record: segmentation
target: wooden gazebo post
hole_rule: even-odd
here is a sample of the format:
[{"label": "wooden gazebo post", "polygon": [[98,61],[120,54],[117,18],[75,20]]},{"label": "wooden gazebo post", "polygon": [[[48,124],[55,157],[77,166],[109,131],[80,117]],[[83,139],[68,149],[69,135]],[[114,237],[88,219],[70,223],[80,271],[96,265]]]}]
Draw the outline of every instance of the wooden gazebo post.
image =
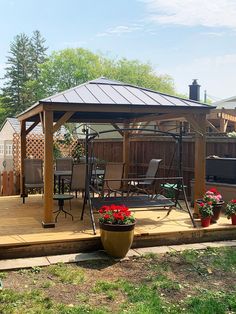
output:
[{"label": "wooden gazebo post", "polygon": [[[129,131],[124,131],[123,134],[123,154],[124,172],[124,178],[128,178],[130,159],[130,146],[129,135]],[[124,128],[129,128],[129,123],[127,122],[125,123],[124,124]]]},{"label": "wooden gazebo post", "polygon": [[21,196],[22,198],[25,194],[24,183],[24,160],[26,157],[26,122],[27,121],[23,120],[21,122],[21,135],[20,139],[21,147],[21,162],[20,185],[20,190]]},{"label": "wooden gazebo post", "polygon": [[44,139],[45,139],[44,146],[44,219],[42,222],[43,228],[48,228],[55,227],[53,216],[53,179],[54,181],[53,174],[53,111],[48,111],[44,110]]},{"label": "wooden gazebo post", "polygon": [[[194,186],[194,201],[197,199],[201,199],[206,189],[205,177],[207,176],[205,174],[206,164],[206,116],[205,112],[200,114],[188,115],[186,117],[195,131],[195,149],[194,172],[195,181]],[[194,203],[194,212],[197,216],[199,213],[198,208],[195,202]]]}]

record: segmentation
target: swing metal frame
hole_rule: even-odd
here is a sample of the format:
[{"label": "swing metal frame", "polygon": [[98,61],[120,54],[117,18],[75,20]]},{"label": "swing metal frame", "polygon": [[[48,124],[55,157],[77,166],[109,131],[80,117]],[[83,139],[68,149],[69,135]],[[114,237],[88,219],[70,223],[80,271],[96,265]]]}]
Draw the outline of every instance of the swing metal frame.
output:
[{"label": "swing metal frame", "polygon": [[[95,157],[93,155],[93,140],[101,134],[105,134],[113,132],[118,132],[118,130],[109,130],[90,133],[88,127],[84,128],[85,138],[85,146],[86,168],[86,186],[81,217],[81,221],[83,218],[86,204],[88,205],[91,222],[94,234],[96,234],[96,229],[93,211],[103,205],[117,204],[123,204],[129,207],[139,207],[141,206],[147,208],[168,208],[167,217],[171,211],[178,203],[180,193],[182,193],[185,206],[191,220],[193,227],[197,227],[190,208],[188,202],[183,178],[182,155],[182,127],[180,127],[180,133],[175,133],[143,128],[120,128],[119,132],[133,131],[137,130],[140,131],[151,132],[157,134],[162,134],[172,136],[176,142],[178,158],[178,176],[174,177],[165,177],[145,178],[147,179],[154,180],[155,184],[171,182],[176,185],[175,194],[175,200],[170,199],[161,194],[139,195],[131,196],[128,189],[126,197],[123,194],[119,197],[92,197],[94,193],[91,188],[91,166],[88,161]],[[124,178],[120,180],[127,185],[132,181],[136,181],[143,180],[143,178]],[[111,181],[116,181],[116,179],[108,179]],[[105,183],[109,186],[109,182]],[[181,210],[184,210],[181,205]]]}]

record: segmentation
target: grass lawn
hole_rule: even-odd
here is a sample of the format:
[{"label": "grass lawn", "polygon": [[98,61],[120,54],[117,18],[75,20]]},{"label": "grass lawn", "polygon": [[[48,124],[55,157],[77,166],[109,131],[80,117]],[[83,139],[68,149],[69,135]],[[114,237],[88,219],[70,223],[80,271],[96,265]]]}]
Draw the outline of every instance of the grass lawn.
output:
[{"label": "grass lawn", "polygon": [[44,314],[55,313],[59,314],[90,313],[98,314],[109,313],[152,314],[163,313],[186,313],[207,314],[236,313],[236,248],[232,247],[222,248],[168,253],[164,255],[147,255],[140,257],[127,259],[119,262],[112,260],[81,262],[77,264],[59,264],[41,268],[37,267],[25,270],[0,272],[0,277],[4,287],[0,292],[0,314],[29,314],[33,313]]}]

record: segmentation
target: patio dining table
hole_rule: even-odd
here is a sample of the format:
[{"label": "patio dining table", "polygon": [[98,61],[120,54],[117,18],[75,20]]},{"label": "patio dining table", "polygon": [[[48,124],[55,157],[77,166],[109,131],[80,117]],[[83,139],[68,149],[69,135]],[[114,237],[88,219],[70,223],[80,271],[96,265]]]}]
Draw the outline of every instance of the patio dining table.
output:
[{"label": "patio dining table", "polygon": [[75,197],[73,195],[65,194],[55,194],[53,197],[53,199],[58,201],[58,210],[54,211],[55,214],[56,212],[55,222],[57,222],[57,219],[60,213],[65,213],[65,219],[67,215],[71,216],[73,222],[73,215],[69,213],[69,212],[64,209],[64,203],[66,200],[70,200],[69,201]]}]

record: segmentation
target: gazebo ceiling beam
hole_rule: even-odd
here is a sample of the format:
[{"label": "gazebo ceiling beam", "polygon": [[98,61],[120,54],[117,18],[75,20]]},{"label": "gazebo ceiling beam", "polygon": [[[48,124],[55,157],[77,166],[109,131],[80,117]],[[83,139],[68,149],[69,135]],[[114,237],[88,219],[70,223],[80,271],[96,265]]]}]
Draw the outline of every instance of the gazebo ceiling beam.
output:
[{"label": "gazebo ceiling beam", "polygon": [[26,120],[34,116],[38,115],[38,114],[43,112],[43,106],[44,105],[40,104],[39,105],[24,113],[19,116],[18,119],[20,121]]},{"label": "gazebo ceiling beam", "polygon": [[120,129],[118,125],[115,123],[111,123],[111,124],[115,129],[116,130],[117,130],[119,134],[123,137],[123,133]]},{"label": "gazebo ceiling beam", "polygon": [[139,105],[130,105],[128,106],[116,104],[117,105],[91,104],[77,104],[65,103],[67,104],[61,103],[44,103],[43,105],[45,110],[50,111],[60,111],[65,112],[69,111],[84,112],[93,112],[102,113],[106,112],[115,113],[115,112],[120,113],[127,113],[134,114],[140,113],[147,114],[172,113],[173,115],[173,110],[177,114],[186,114],[186,112],[193,113],[208,113],[210,109],[208,108],[191,107],[171,106],[159,106],[147,105],[143,106]]},{"label": "gazebo ceiling beam", "polygon": [[166,120],[171,120],[176,119],[183,118],[183,114],[179,114],[168,113],[164,114],[153,114],[140,117],[136,118],[130,121],[132,122],[132,121],[136,123],[137,122],[146,122]]},{"label": "gazebo ceiling beam", "polygon": [[44,130],[45,132],[44,123],[44,119],[43,112],[40,112],[39,115],[40,120],[42,128],[43,135],[45,133]]},{"label": "gazebo ceiling beam", "polygon": [[27,128],[25,132],[27,136],[36,126],[37,126],[40,121],[40,117],[38,116],[36,121],[29,127]]},{"label": "gazebo ceiling beam", "polygon": [[[140,124],[141,129],[142,128],[146,128],[149,124],[151,121],[147,121],[143,124]],[[140,130],[136,131],[136,134],[140,134],[144,131],[143,130]]]},{"label": "gazebo ceiling beam", "polygon": [[57,131],[60,127],[70,119],[74,113],[75,112],[67,112],[65,113],[64,114],[64,115],[60,117],[58,121],[54,124],[53,129],[53,133]]},{"label": "gazebo ceiling beam", "polygon": [[200,115],[185,115],[186,120],[189,122],[195,131],[197,133],[203,136],[203,135],[205,132],[205,124],[199,123],[198,120],[200,119],[198,119]]},{"label": "gazebo ceiling beam", "polygon": [[206,120],[206,122],[207,126],[214,130],[216,133],[220,133],[220,131],[208,120]]},{"label": "gazebo ceiling beam", "polygon": [[[64,113],[66,112],[97,113],[119,113],[130,114],[131,116],[128,120],[131,122],[135,120],[135,122],[150,121],[160,119],[172,119],[183,116],[187,113],[188,114],[198,114],[200,113],[205,114],[209,113],[210,109],[206,108],[192,107],[168,106],[157,106],[147,105],[143,106],[137,105],[129,105],[131,106],[120,105],[112,106],[114,105],[92,104],[74,104],[66,103],[68,104],[60,103],[41,103],[40,101],[39,105],[24,113],[18,117],[19,121],[26,120],[35,120],[35,116],[40,113],[44,110]],[[110,118],[99,117],[90,119],[88,118],[79,120],[84,121],[92,122],[92,120],[99,122],[111,122]],[[122,122],[118,118],[114,118],[114,123]],[[70,118],[68,122],[72,121]],[[139,117],[136,116],[143,115]]]}]

